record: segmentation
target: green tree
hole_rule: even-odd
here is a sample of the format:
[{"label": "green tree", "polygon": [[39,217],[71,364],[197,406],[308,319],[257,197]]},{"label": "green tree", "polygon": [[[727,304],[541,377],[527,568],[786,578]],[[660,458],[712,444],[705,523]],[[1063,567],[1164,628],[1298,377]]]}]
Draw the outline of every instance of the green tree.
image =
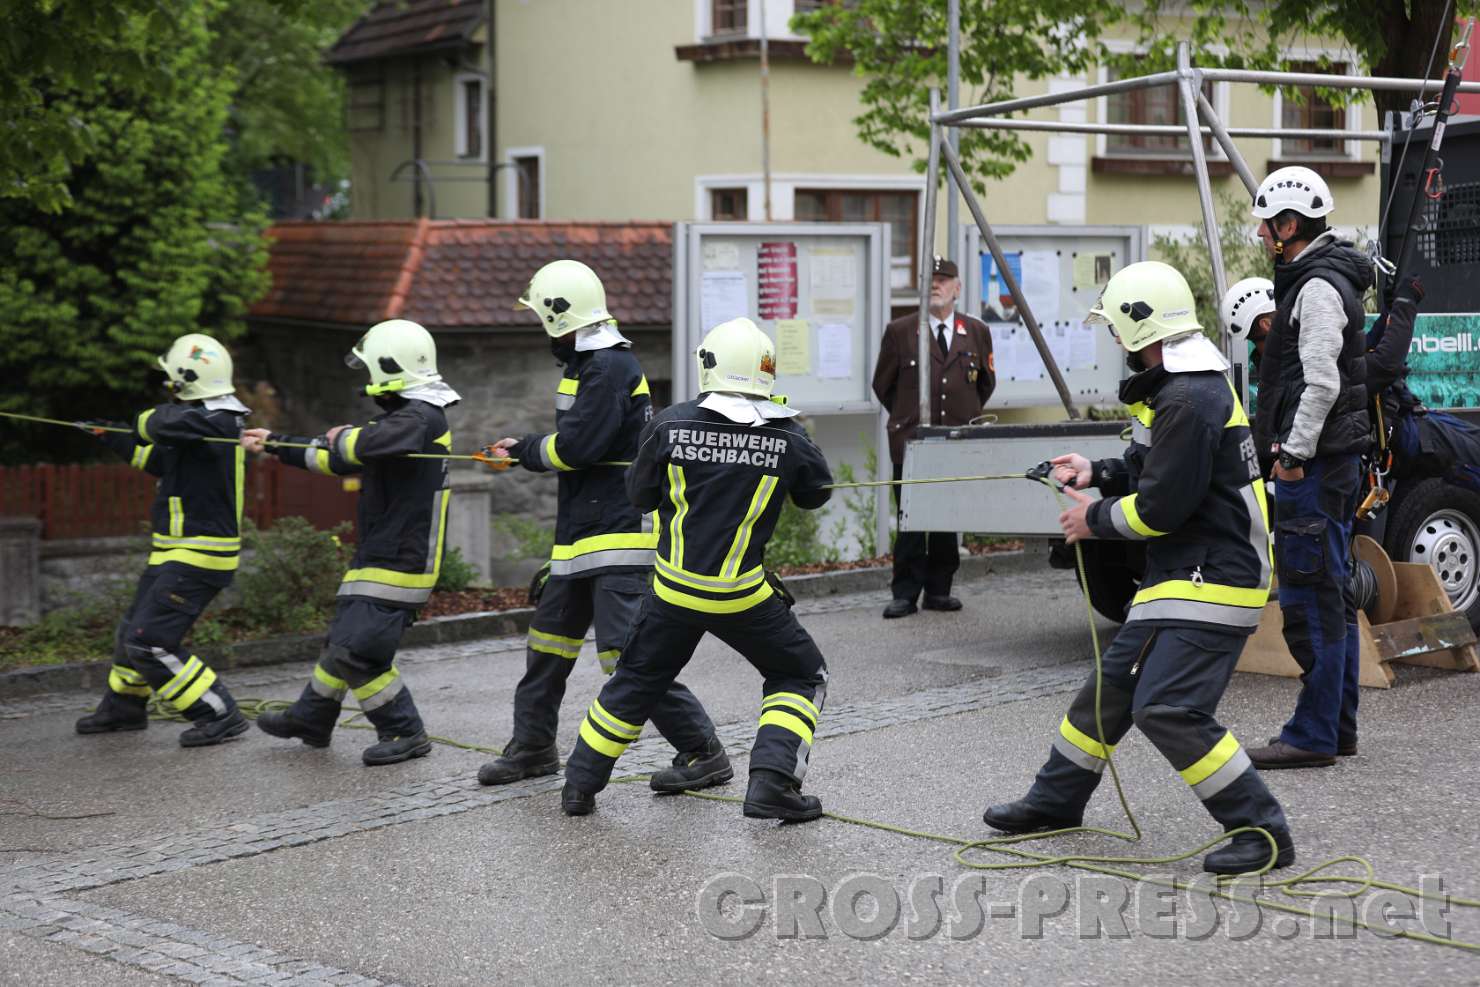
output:
[{"label": "green tree", "polygon": [[[167,29],[170,44],[150,47],[155,63],[146,86],[135,73],[107,73],[81,87],[51,86],[44,95],[48,115],[86,122],[92,148],[70,165],[71,206],[55,214],[45,197],[0,197],[0,370],[10,385],[0,392],[0,407],[61,416],[118,415],[122,405],[156,396],[154,359],[175,335],[199,329],[230,340],[244,328],[244,311],[266,287],[263,217],[238,213],[238,196],[223,169],[225,120],[234,85],[233,72],[210,59],[209,18],[215,4],[191,4]],[[154,25],[154,17],[120,22],[123,35]],[[15,454],[14,429],[6,429],[6,452]],[[55,448],[50,439],[34,439],[32,449]]]},{"label": "green tree", "polygon": [[[1114,0],[961,0],[960,50],[961,105],[973,105],[1013,98],[1019,78],[1042,79],[1061,73],[1075,74],[1099,61],[1131,75],[1173,66],[1177,41],[1189,40],[1197,65],[1276,69],[1288,68],[1283,51],[1314,36],[1345,42],[1350,57],[1376,74],[1421,78],[1438,35],[1438,72],[1452,35],[1451,0],[1147,0],[1133,5]],[[854,0],[825,5],[791,18],[791,29],[810,38],[806,52],[817,63],[851,62],[864,81],[862,113],[854,119],[861,141],[887,154],[912,157],[915,170],[924,170],[928,142],[928,90],[945,88],[947,71],[947,0]],[[1003,178],[1029,156],[1027,145],[1010,132],[962,129],[960,145],[963,166],[980,190],[983,178]],[[1109,51],[1103,42],[1110,29],[1134,41],[1144,56]],[[1377,109],[1407,109],[1411,94],[1378,93]],[[1457,0],[1461,16],[1480,9],[1478,0]]]}]

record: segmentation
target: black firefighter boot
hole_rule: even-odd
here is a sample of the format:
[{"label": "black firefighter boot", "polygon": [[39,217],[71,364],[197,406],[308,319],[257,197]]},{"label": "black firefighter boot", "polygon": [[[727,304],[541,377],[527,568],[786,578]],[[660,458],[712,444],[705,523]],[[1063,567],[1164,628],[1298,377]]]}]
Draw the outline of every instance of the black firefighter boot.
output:
[{"label": "black firefighter boot", "polygon": [[566,781],[561,793],[561,809],[568,816],[582,816],[591,814],[596,808],[595,795],[578,790],[572,783]]},{"label": "black firefighter boot", "polygon": [[731,780],[734,772],[723,746],[716,736],[711,736],[701,750],[681,752],[675,756],[672,767],[654,773],[650,779],[650,787],[653,791],[664,794],[676,794],[723,784]]},{"label": "black firefighter boot", "polygon": [[300,698],[286,710],[260,712],[256,718],[256,724],[264,732],[272,736],[285,739],[300,739],[307,747],[326,748],[331,744],[333,730],[341,708],[338,701],[320,695],[310,686],[306,686]]},{"label": "black firefighter boot", "polygon": [[1276,843],[1276,851],[1272,854],[1269,840],[1260,832],[1243,832],[1233,837],[1227,845],[1206,855],[1204,859],[1204,870],[1216,874],[1242,874],[1262,869],[1275,856],[1271,869],[1284,868],[1294,863],[1295,855],[1292,837],[1287,827],[1268,830]]},{"label": "black firefighter boot", "polygon": [[192,721],[192,725],[180,734],[179,741],[182,747],[190,748],[219,745],[238,737],[248,731],[249,723],[224,685],[218,680],[210,690],[226,707],[225,712],[219,714],[202,698],[185,711]]},{"label": "black firefighter boot", "polygon": [[1293,842],[1283,811],[1255,768],[1249,767],[1233,783],[1204,801],[1204,806],[1226,832],[1245,827],[1257,827],[1269,833],[1275,844],[1274,852],[1263,832],[1253,831],[1236,834],[1226,846],[1205,855],[1204,870],[1216,874],[1241,874],[1261,869],[1273,859],[1272,868],[1288,867],[1296,860]]},{"label": "black firefighter boot", "polygon": [[368,766],[387,765],[425,756],[430,753],[432,746],[409,690],[403,687],[390,702],[366,712],[366,716],[376,728],[379,741],[362,752],[362,762]]},{"label": "black firefighter boot", "polygon": [[1082,815],[1056,815],[1042,810],[1032,805],[1025,798],[1014,802],[989,806],[984,813],[983,822],[995,829],[1013,835],[1076,828],[1082,825]]},{"label": "black firefighter boot", "polygon": [[483,785],[502,785],[528,778],[556,774],[560,769],[560,760],[554,743],[541,747],[533,747],[522,744],[516,740],[511,740],[496,759],[486,763],[478,771],[478,781]]},{"label": "black firefighter boot", "polygon": [[146,711],[147,700],[143,697],[121,696],[109,690],[105,695],[94,712],[77,720],[75,726],[77,734],[94,734],[121,731],[134,731],[147,729],[149,723]]},{"label": "black firefighter boot", "polygon": [[743,815],[751,818],[765,818],[797,822],[813,820],[821,817],[823,811],[819,797],[801,794],[799,784],[788,776],[780,772],[757,768],[751,770],[743,808]]}]

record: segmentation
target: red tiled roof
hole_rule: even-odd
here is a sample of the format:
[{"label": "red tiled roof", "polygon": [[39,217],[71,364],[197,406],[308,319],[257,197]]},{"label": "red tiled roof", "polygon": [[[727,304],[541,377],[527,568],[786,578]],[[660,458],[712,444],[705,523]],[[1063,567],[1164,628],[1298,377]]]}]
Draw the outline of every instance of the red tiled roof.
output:
[{"label": "red tiled roof", "polygon": [[482,0],[388,0],[378,4],[345,32],[325,55],[325,62],[339,65],[388,57],[439,50],[467,45],[484,18],[486,5]]},{"label": "red tiled roof", "polygon": [[666,326],[671,323],[672,225],[661,222],[595,223],[470,220],[414,221],[325,223],[302,221],[279,222],[268,233],[273,239],[269,259],[272,288],[250,311],[253,317],[365,325],[388,318],[405,317],[435,328],[498,327],[528,329],[538,325],[531,313],[512,309],[534,271],[552,260],[567,258],[583,261],[597,272],[607,289],[608,307],[621,323],[634,326]]}]

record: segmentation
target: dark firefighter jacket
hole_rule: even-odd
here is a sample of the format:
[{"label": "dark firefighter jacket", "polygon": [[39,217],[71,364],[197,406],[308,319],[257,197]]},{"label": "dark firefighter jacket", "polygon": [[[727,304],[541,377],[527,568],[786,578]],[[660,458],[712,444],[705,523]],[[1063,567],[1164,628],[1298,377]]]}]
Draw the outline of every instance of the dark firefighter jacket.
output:
[{"label": "dark firefighter jacket", "polygon": [[198,402],[162,404],[137,415],[132,433],[102,433],[104,443],[130,460],[131,465],[161,478],[151,510],[152,543],[148,566],[177,563],[216,575],[215,582],[226,584],[238,567],[245,472],[244,449],[231,443],[203,441],[208,437],[238,440],[246,416],[227,410],[209,410]]},{"label": "dark firefighter jacket", "polygon": [[627,477],[627,492],[638,510],[658,512],[658,544],[654,583],[655,594],[670,604],[708,613],[731,614],[748,610],[773,595],[763,567],[764,552],[787,496],[802,509],[818,509],[830,499],[832,478],[822,453],[793,419],[775,419],[761,426],[742,426],[715,412],[699,406],[699,399],[670,407],[655,418],[643,432],[637,458]]},{"label": "dark firefighter jacket", "polygon": [[1126,619],[1173,625],[1210,624],[1236,632],[1253,633],[1270,592],[1272,559],[1265,492],[1247,419],[1225,375],[1215,372],[1169,373],[1159,365],[1132,377],[1121,386],[1121,397],[1133,415],[1132,440],[1123,459],[1107,459],[1094,463],[1093,480],[1105,496],[1090,507],[1086,519],[1096,537],[1146,541],[1146,574]]},{"label": "dark firefighter jacket", "polygon": [[321,474],[363,474],[357,510],[357,549],[339,587],[338,596],[367,598],[384,605],[414,609],[426,603],[439,576],[451,493],[446,459],[406,458],[408,453],[446,454],[451,450],[452,438],[443,409],[425,401],[381,397],[384,411],[360,426],[343,429],[327,447],[320,440],[278,435],[271,437],[299,443],[315,442],[315,449],[269,447],[283,462]]},{"label": "dark firefighter jacket", "polygon": [[597,575],[604,572],[642,570],[652,567],[657,538],[649,518],[630,504],[624,486],[625,464],[633,460],[642,428],[652,417],[649,387],[638,362],[628,346],[618,346],[576,353],[566,366],[555,397],[555,433],[526,435],[509,452],[526,469],[537,472],[558,471],[558,513],[550,569],[551,578]]},{"label": "dark firefighter jacket", "polygon": [[[949,354],[943,358],[936,343],[930,346],[931,425],[965,425],[980,414],[995,387],[995,367],[990,329],[982,321],[956,312],[949,324],[953,326]],[[919,423],[918,341],[920,320],[917,313],[892,321],[886,329],[872,383],[874,394],[889,413],[888,430],[891,460],[897,464],[903,463],[905,443],[912,438]]]}]

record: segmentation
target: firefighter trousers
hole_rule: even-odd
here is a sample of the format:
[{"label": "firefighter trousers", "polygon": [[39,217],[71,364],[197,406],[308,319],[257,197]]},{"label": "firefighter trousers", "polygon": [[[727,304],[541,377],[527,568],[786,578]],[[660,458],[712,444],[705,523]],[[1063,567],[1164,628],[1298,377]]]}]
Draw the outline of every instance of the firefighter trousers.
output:
[{"label": "firefighter trousers", "polygon": [[1281,732],[1281,740],[1298,749],[1334,755],[1339,745],[1356,744],[1360,652],[1355,603],[1349,589],[1353,519],[1360,491],[1360,465],[1357,455],[1314,458],[1305,464],[1303,479],[1296,481],[1276,480],[1276,514],[1275,549],[1284,640],[1302,670],[1302,687],[1293,714]]},{"label": "firefighter trousers", "polygon": [[[745,657],[764,677],[758,728],[750,759],[750,768],[777,771],[800,783],[805,776],[819,715],[825,700],[827,665],[812,639],[780,597],[773,596],[750,609],[736,614],[709,613],[673,606],[648,593],[615,672],[590,707],[580,729],[580,736],[566,766],[566,780],[580,791],[595,795],[607,785],[618,758],[635,739],[706,633],[711,633]],[[674,745],[681,751],[699,748],[681,740]]]},{"label": "firefighter trousers", "polygon": [[421,717],[394,659],[402,635],[414,618],[414,611],[356,597],[341,597],[337,602],[335,615],[311,679],[289,712],[294,718],[327,736],[336,724],[346,693],[352,692],[362,712],[375,728],[380,741],[413,736],[425,730]]},{"label": "firefighter trousers", "polygon": [[147,568],[138,581],[133,601],[118,625],[107,690],[99,710],[112,709],[129,718],[141,716],[151,693],[193,722],[221,717],[236,709],[234,700],[216,672],[199,657],[186,652],[180,645],[198,617],[229,581],[215,574],[203,575],[177,562]]},{"label": "firefighter trousers", "polygon": [[1105,741],[1102,745],[1095,718],[1096,682],[1093,672],[1071,704],[1048,756],[1025,799],[1030,805],[1052,816],[1079,817],[1101,779],[1108,755],[1135,724],[1185,780],[1217,822],[1227,830],[1243,826],[1258,826],[1273,830],[1287,828],[1283,812],[1236,738],[1213,717],[1247,639],[1243,634],[1192,626],[1150,627],[1139,621],[1126,624],[1103,654],[1100,707]]},{"label": "firefighter trousers", "polygon": [[[574,578],[553,577],[544,585],[528,634],[526,671],[515,692],[513,738],[525,748],[547,748],[556,742],[559,712],[567,681],[572,672],[588,629],[595,623],[597,657],[605,674],[612,675],[651,583],[651,569],[640,572],[621,572]],[[653,708],[649,717],[662,735],[680,751],[700,750],[714,730],[701,703],[685,686],[675,681]],[[702,732],[703,741],[694,745],[691,740]]]}]

